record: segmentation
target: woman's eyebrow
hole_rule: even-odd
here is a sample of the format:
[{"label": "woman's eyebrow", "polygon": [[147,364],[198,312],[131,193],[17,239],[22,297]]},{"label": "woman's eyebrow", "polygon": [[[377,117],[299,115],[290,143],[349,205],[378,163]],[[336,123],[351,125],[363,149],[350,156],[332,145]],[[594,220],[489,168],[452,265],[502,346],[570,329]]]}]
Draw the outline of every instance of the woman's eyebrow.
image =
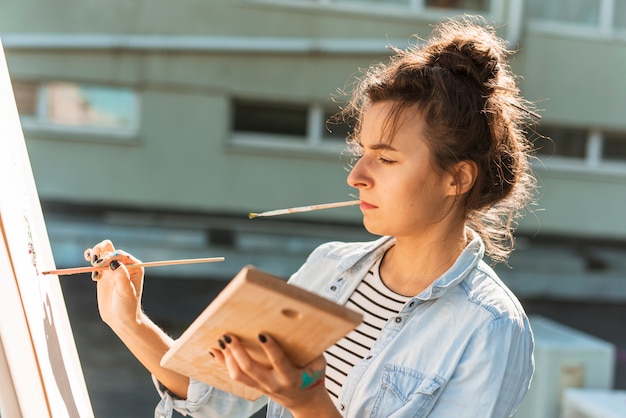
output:
[{"label": "woman's eyebrow", "polygon": [[367,148],[371,149],[372,150],[380,150],[399,151],[388,143],[380,142],[379,142],[369,146],[364,145],[361,141],[359,141],[355,143],[355,145],[362,149]]},{"label": "woman's eyebrow", "polygon": [[389,144],[387,143],[379,142],[369,146],[370,149],[375,150],[381,150],[398,151],[398,150]]}]

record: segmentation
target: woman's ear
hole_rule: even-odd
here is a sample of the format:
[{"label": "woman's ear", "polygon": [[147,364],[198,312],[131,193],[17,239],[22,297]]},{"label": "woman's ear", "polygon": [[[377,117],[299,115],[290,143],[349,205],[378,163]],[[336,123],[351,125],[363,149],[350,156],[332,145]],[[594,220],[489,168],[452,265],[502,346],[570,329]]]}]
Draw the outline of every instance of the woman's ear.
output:
[{"label": "woman's ear", "polygon": [[478,165],[473,161],[465,160],[459,162],[452,167],[451,172],[451,180],[449,186],[449,195],[455,195],[457,196],[462,195],[470,191],[475,182],[478,175]]}]

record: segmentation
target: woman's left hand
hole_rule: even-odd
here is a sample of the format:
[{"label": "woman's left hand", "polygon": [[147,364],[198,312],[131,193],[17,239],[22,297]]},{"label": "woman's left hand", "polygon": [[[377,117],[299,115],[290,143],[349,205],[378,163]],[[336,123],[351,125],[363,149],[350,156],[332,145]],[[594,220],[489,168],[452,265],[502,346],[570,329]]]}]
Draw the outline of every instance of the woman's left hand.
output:
[{"label": "woman's left hand", "polygon": [[[262,392],[276,402],[290,410],[294,417],[329,417],[340,416],[328,394],[324,385],[326,362],[322,354],[304,367],[298,367],[292,364],[276,341],[266,334],[259,334],[259,342],[269,361],[269,366],[255,361],[248,353],[237,338],[231,335],[225,335],[220,339],[219,344],[222,350],[211,350],[217,360],[227,368],[230,378]],[[319,413],[326,410],[328,413]]]}]

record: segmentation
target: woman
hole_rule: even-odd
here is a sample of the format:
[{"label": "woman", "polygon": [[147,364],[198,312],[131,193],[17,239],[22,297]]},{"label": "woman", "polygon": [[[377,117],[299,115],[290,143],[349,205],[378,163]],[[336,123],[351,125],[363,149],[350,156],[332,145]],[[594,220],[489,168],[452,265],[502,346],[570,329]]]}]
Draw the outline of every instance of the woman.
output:
[{"label": "woman", "polygon": [[[289,281],[364,313],[364,323],[305,368],[292,366],[269,335],[259,334],[259,341],[273,365],[269,368],[252,360],[233,335],[224,335],[213,355],[228,368],[231,378],[264,392],[269,399],[268,417],[507,417],[513,414],[528,389],[533,370],[533,339],[527,317],[517,299],[482,259],[485,254],[495,261],[505,260],[512,247],[512,226],[519,211],[528,203],[534,184],[528,161],[528,144],[521,129],[528,112],[505,60],[507,51],[493,30],[465,19],[440,23],[424,45],[397,52],[388,65],[372,67],[359,82],[346,113],[357,121],[351,140],[359,155],[346,181],[359,192],[365,229],[383,238],[367,243],[329,243],[317,248]],[[158,362],[173,342],[140,309],[143,270],[124,266],[137,260],[105,240],[85,253],[94,264],[111,266],[97,277],[100,315],[159,382],[163,399],[156,410],[168,417],[173,408],[196,417],[248,416],[262,406],[265,398],[253,404],[160,367]]]}]

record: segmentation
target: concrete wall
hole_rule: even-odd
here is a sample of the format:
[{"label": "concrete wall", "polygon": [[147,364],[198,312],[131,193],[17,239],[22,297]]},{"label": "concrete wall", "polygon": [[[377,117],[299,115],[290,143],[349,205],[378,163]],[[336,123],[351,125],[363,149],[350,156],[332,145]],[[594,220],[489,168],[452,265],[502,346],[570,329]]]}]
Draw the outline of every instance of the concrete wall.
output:
[{"label": "concrete wall", "polygon": [[[401,14],[278,6],[259,1],[229,0],[166,2],[7,0],[0,15],[0,34],[7,45],[7,57],[13,80],[24,81],[63,80],[124,86],[135,89],[141,97],[141,126],[136,137],[127,144],[26,130],[27,141],[41,198],[91,205],[108,204],[207,212],[240,213],[287,206],[347,199],[350,191],[345,182],[347,160],[332,150],[311,149],[298,151],[236,147],[230,143],[230,99],[242,97],[329,104],[329,97],[351,82],[360,69],[387,57],[386,42],[404,48],[412,34],[428,35],[430,25],[446,13],[434,11]],[[501,26],[501,35],[519,40],[520,49],[511,63],[520,76],[525,97],[539,103],[544,122],[602,129],[626,130],[626,96],[619,93],[626,88],[626,43],[604,38],[593,39],[541,33],[526,27],[516,39],[508,6],[518,2],[497,2],[492,19]],[[626,224],[622,216],[626,195],[626,170],[552,170],[548,161],[544,168],[537,164],[542,196],[537,211],[520,223],[523,231],[626,239]],[[306,218],[359,222],[358,210],[339,210],[309,214]]]}]

